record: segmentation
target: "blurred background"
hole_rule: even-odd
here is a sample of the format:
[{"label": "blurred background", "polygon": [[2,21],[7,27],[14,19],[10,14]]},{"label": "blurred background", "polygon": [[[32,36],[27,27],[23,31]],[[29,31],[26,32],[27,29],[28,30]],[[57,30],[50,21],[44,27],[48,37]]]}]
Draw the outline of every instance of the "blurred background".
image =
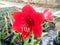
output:
[{"label": "blurred background", "polygon": [[[35,42],[39,42],[38,44],[40,45],[45,45],[46,41],[44,41],[45,39],[47,40],[51,38],[51,40],[49,41],[54,42],[52,41],[54,37],[53,36],[56,36],[55,33],[53,31],[50,33],[47,30],[52,28],[53,29],[52,27],[54,27],[55,25],[53,25],[60,21],[60,0],[0,0],[0,45],[22,45],[22,43],[25,43],[22,41],[21,36],[19,33],[17,33],[12,30],[11,26],[12,26],[12,22],[13,22],[13,17],[12,17],[12,14],[14,11],[21,11],[22,7],[27,4],[29,4],[32,5],[37,12],[39,12],[39,13],[43,13],[43,12],[45,8],[49,7],[50,8],[51,8],[54,16],[54,22],[51,22],[52,23],[44,22],[43,26],[44,25],[44,29],[43,30],[45,30],[46,33],[43,32],[44,34],[49,34],[47,37],[44,37],[45,35],[43,37],[41,40],[40,39],[39,40],[35,38]],[[41,44],[43,41],[45,42],[44,44]],[[42,40],[42,42],[41,43],[39,41],[41,41]],[[29,43],[27,45],[29,45]],[[52,34],[50,35],[50,34]],[[50,35],[50,37],[49,36]],[[47,44],[47,45],[49,45]],[[52,35],[52,36],[51,36]],[[31,39],[30,39],[31,40]],[[36,41],[37,40],[37,41]],[[48,43],[48,42],[47,43]],[[37,43],[36,43],[37,44]],[[52,44],[51,44],[52,45]]]},{"label": "blurred background", "polygon": [[58,8],[60,7],[60,0],[0,0],[1,1],[6,1],[19,3],[28,3],[33,4],[39,6],[47,7]]}]

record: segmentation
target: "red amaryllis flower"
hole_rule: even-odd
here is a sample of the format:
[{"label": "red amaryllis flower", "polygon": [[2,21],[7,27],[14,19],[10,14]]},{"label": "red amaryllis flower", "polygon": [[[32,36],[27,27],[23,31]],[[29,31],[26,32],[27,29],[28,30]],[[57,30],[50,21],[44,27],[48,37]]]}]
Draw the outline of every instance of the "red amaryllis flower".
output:
[{"label": "red amaryllis flower", "polygon": [[53,22],[53,14],[50,8],[46,8],[43,13],[44,13],[45,19],[47,22]]},{"label": "red amaryllis flower", "polygon": [[29,5],[27,5],[23,7],[21,12],[14,12],[13,16],[14,20],[12,27],[16,32],[18,32],[22,33],[22,36],[23,40],[27,38],[29,35],[30,37],[31,32],[33,32],[36,37],[41,37],[42,33],[42,28],[41,24],[43,23],[44,19],[44,17],[42,13],[38,13]]}]

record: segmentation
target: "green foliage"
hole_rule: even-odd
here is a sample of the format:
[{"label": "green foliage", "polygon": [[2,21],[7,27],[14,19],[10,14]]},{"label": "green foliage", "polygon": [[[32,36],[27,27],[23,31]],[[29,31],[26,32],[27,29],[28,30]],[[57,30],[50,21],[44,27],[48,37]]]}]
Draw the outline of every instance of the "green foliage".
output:
[{"label": "green foliage", "polygon": [[60,2],[60,0],[56,0],[56,2]]},{"label": "green foliage", "polygon": [[13,11],[17,11],[19,9],[15,7],[8,7],[6,8],[0,8],[0,28],[1,28],[5,25],[4,16],[7,16],[9,12],[10,15],[11,13],[12,15]]},{"label": "green foliage", "polygon": [[[12,31],[10,24],[11,26],[11,23],[12,17],[11,17],[13,12],[16,11],[18,11],[19,8],[13,7],[9,7],[5,8],[0,8],[0,31],[1,29],[0,34],[0,41],[2,39],[3,40],[9,36],[10,35],[9,30],[11,33],[15,33]],[[1,45],[7,45],[5,43],[1,43]],[[16,36],[17,36],[17,34],[13,34]],[[13,38],[15,38],[14,35]],[[14,40],[13,39],[13,41],[14,41]]]}]

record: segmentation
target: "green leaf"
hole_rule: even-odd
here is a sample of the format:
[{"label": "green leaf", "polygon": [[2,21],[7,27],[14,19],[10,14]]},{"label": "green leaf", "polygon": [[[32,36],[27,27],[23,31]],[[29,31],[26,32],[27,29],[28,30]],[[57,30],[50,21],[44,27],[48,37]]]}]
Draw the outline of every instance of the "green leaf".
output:
[{"label": "green leaf", "polygon": [[0,36],[1,36],[1,39],[5,39],[6,35],[5,34],[3,29]]},{"label": "green leaf", "polygon": [[42,35],[42,37],[48,34],[48,32],[43,32]]},{"label": "green leaf", "polygon": [[12,44],[19,35],[19,33],[14,33],[14,35],[11,41]]},{"label": "green leaf", "polygon": [[29,40],[29,37],[24,40],[24,45],[27,45]]},{"label": "green leaf", "polygon": [[32,38],[31,45],[34,45],[34,36],[32,31]]}]

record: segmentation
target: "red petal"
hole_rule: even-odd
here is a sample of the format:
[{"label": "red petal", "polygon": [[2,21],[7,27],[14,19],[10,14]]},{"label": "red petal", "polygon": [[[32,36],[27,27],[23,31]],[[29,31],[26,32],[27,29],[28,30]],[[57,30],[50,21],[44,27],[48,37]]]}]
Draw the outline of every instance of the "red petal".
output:
[{"label": "red petal", "polygon": [[53,14],[50,8],[46,8],[43,13],[44,13],[45,19],[46,21],[51,22],[53,21]]},{"label": "red petal", "polygon": [[33,6],[27,5],[23,7],[22,10],[25,14],[30,15],[35,12],[34,8],[32,7]]},{"label": "red petal", "polygon": [[42,35],[42,26],[38,25],[35,25],[33,28],[33,32],[36,37],[41,37]]},{"label": "red petal", "polygon": [[26,22],[24,21],[26,17],[26,15],[25,15],[21,12],[14,12],[13,16],[15,20],[12,26],[13,29],[17,32],[22,32],[22,31],[21,27],[26,26]]},{"label": "red petal", "polygon": [[26,17],[27,19],[27,15],[26,15],[22,12],[14,12],[13,15],[13,19],[14,17],[15,21],[19,21],[17,22],[25,20]]},{"label": "red petal", "polygon": [[16,21],[17,20],[21,17],[19,16],[22,15],[22,12],[15,12],[13,13],[13,17]]},{"label": "red petal", "polygon": [[14,22],[12,26],[13,29],[17,32],[22,32],[21,27],[18,23],[19,22]]},{"label": "red petal", "polygon": [[28,24],[22,20],[23,21],[17,22],[19,21],[15,21],[12,26],[13,29],[17,32],[23,32],[22,26],[23,27],[29,26],[28,25]]},{"label": "red petal", "polygon": [[43,23],[44,19],[44,15],[41,13],[33,13],[31,16],[31,17],[34,21],[34,22],[39,24],[39,25]]},{"label": "red petal", "polygon": [[53,20],[53,14],[50,12],[48,15],[46,20],[48,20],[50,22],[54,21]]},{"label": "red petal", "polygon": [[31,31],[32,31],[30,27],[24,27],[24,29],[22,33],[22,39],[24,40],[28,37],[30,36]]}]

